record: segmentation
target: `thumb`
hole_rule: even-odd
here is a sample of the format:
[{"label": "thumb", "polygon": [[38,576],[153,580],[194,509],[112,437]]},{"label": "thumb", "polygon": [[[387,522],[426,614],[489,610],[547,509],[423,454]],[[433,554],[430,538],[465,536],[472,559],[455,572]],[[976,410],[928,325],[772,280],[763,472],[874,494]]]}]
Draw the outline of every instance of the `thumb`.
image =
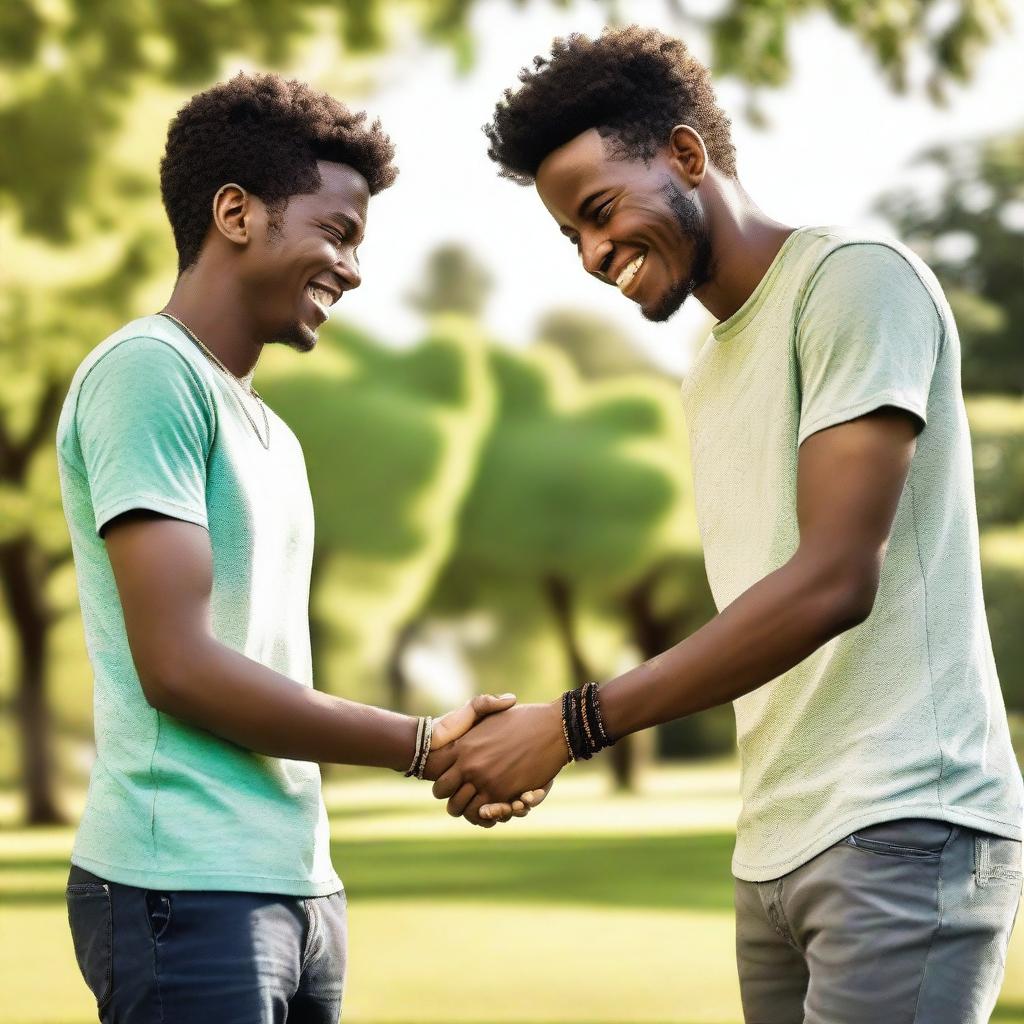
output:
[{"label": "thumb", "polygon": [[514,694],[509,693],[498,696],[487,694],[482,694],[474,697],[469,703],[477,719],[481,718],[494,713],[506,710],[516,704],[516,698]]},{"label": "thumb", "polygon": [[448,713],[434,723],[431,742],[431,750],[445,746],[464,735],[480,718],[512,707],[517,700],[513,694],[506,694],[499,697],[485,694],[473,698],[463,706]]}]

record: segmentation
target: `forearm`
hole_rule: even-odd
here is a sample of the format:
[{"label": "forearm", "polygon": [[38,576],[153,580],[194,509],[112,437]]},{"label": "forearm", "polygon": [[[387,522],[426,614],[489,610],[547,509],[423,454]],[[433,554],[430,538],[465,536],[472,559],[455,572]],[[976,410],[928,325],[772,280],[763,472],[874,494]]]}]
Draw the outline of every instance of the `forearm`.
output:
[{"label": "forearm", "polygon": [[189,645],[191,651],[159,681],[153,680],[147,687],[151,702],[164,712],[257,753],[290,759],[382,767],[403,770],[410,765],[416,736],[416,718],[324,694],[284,676],[210,638]]},{"label": "forearm", "polygon": [[737,699],[792,668],[829,640],[864,618],[863,588],[853,588],[839,576],[825,578],[798,556],[753,586],[700,629],[669,650],[605,684],[599,693],[605,727],[611,736],[618,737]]}]

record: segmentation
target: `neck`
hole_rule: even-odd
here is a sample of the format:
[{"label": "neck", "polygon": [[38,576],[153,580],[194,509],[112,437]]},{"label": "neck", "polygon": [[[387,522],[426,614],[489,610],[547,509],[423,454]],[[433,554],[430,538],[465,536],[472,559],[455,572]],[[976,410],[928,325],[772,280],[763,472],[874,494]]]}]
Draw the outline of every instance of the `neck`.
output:
[{"label": "neck", "polygon": [[201,262],[178,278],[169,300],[161,312],[167,313],[184,323],[224,364],[236,377],[245,378],[253,373],[262,350],[237,279],[231,275],[211,272]]},{"label": "neck", "polygon": [[785,241],[794,229],[770,218],[759,209],[735,179],[717,176],[709,184],[706,209],[711,237],[711,280],[693,291],[695,296],[719,321],[724,321],[741,308],[760,282]]}]

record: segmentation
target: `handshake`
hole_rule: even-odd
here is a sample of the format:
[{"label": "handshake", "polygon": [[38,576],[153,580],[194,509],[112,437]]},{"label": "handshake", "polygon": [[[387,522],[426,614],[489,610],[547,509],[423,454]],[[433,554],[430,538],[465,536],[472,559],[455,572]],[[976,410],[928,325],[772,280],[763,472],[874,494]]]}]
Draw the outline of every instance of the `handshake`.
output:
[{"label": "handshake", "polygon": [[583,759],[611,744],[603,728],[596,683],[589,683],[553,702],[517,705],[514,695],[481,695],[436,720],[421,719],[413,762],[408,774],[433,781],[433,796],[446,801],[449,815],[465,817],[470,823],[487,828],[515,817],[524,817],[546,797],[558,773],[572,760]]}]

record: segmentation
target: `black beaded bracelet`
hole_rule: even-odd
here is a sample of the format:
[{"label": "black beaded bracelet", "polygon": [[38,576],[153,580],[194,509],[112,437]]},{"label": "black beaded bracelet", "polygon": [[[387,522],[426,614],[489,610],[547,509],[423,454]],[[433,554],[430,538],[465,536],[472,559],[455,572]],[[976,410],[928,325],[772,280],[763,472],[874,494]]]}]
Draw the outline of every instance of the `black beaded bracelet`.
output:
[{"label": "black beaded bracelet", "polygon": [[598,696],[598,685],[593,682],[589,682],[576,689],[563,693],[562,706],[563,730],[572,760],[588,760],[596,753],[612,744],[604,727]]},{"label": "black beaded bracelet", "polygon": [[567,721],[575,759],[588,759],[590,755],[580,726],[580,704],[578,691],[572,689],[568,694],[569,711]]}]

